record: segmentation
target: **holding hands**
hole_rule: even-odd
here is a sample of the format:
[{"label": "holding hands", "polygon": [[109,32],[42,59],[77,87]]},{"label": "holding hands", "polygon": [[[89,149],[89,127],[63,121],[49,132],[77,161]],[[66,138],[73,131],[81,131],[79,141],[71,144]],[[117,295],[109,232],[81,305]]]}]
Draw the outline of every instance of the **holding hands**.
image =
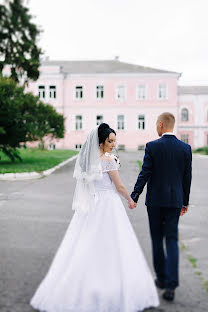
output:
[{"label": "holding hands", "polygon": [[136,201],[135,203],[131,197],[128,201],[128,206],[131,210],[132,209],[136,208],[137,204]]}]

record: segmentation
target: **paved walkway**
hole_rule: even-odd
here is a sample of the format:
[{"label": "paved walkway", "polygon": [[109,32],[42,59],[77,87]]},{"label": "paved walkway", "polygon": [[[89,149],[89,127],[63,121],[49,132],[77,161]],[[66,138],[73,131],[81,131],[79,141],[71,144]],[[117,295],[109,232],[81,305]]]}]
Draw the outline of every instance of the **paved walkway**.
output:
[{"label": "paved walkway", "polygon": [[[72,217],[71,203],[75,184],[72,178],[73,168],[73,162],[60,169],[49,176],[40,180],[9,182],[5,181],[0,182],[0,281],[0,312],[30,312],[34,311],[28,303],[40,281],[44,277]],[[191,202],[192,206],[189,213],[180,220],[180,235],[185,249],[181,249],[180,266],[181,285],[177,290],[175,304],[167,304],[162,299],[160,307],[154,311],[158,312],[208,312],[208,293],[204,290],[202,281],[195,271],[201,272],[201,276],[206,280],[208,279],[207,258],[207,240],[208,236],[207,223],[208,211],[206,204],[208,200],[207,179],[208,159],[196,156],[193,163],[194,175]],[[142,195],[136,210],[131,211],[127,208],[128,214],[150,266],[151,266],[151,249],[146,210],[144,203],[144,195]],[[136,161],[140,156],[142,160],[142,154],[136,153],[120,153],[122,165],[121,175],[127,187],[131,190],[137,178],[138,168]],[[195,270],[188,259],[189,255],[197,259]]]}]

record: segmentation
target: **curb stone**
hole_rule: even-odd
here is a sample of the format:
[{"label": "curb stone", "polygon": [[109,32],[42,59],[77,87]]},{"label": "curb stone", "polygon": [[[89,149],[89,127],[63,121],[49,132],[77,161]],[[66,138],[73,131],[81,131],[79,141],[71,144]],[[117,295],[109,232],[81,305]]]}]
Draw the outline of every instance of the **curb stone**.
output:
[{"label": "curb stone", "polygon": [[58,169],[70,162],[77,158],[78,155],[75,155],[62,162],[56,166],[54,167],[41,172],[32,172],[14,173],[10,173],[0,174],[0,180],[3,180],[8,181],[6,180],[12,181],[23,180],[34,179],[38,179],[49,175]]}]

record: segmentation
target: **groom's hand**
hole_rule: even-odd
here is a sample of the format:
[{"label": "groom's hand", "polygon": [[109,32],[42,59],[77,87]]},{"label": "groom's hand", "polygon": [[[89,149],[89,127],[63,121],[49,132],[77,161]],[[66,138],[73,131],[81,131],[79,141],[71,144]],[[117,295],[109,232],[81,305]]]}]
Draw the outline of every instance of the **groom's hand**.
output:
[{"label": "groom's hand", "polygon": [[186,212],[187,214],[188,208],[188,206],[182,206],[181,213],[180,211],[180,216],[183,216]]}]

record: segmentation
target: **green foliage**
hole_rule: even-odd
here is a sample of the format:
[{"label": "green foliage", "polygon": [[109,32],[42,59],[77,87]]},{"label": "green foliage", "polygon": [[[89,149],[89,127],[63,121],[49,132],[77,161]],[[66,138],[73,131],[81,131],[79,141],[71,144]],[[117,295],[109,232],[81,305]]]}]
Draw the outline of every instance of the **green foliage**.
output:
[{"label": "green foliage", "polygon": [[188,258],[193,267],[196,268],[197,267],[196,262],[197,264],[197,259],[193,257],[190,255]]},{"label": "green foliage", "polygon": [[204,287],[207,292],[208,292],[208,280],[204,281]]},{"label": "green foliage", "polygon": [[41,49],[37,46],[37,42],[40,32],[38,28],[35,24],[31,22],[32,17],[29,13],[29,9],[23,5],[24,1],[22,0],[13,0],[7,1],[5,0],[3,4],[0,5],[0,73],[2,72],[5,66],[9,65],[11,69],[11,78],[16,81],[20,81],[23,78],[26,83],[30,79],[37,80],[39,76],[40,56],[42,53]]},{"label": "green foliage", "polygon": [[186,245],[183,243],[181,243],[181,247],[183,250],[187,250],[188,249]]},{"label": "green foliage", "polygon": [[40,140],[41,144],[41,148],[44,149],[44,138],[46,134],[51,136],[51,138],[55,137],[62,138],[64,137],[64,120],[63,115],[57,113],[55,109],[51,106],[38,101],[36,108],[36,111],[34,112],[32,126],[33,127],[32,131],[34,134],[34,139],[36,140]]},{"label": "green foliage", "polygon": [[[203,273],[197,270],[197,259],[195,258],[190,254],[188,254],[188,259],[191,264],[192,264],[193,268],[195,268],[196,269],[194,273],[196,274],[203,283],[203,285],[206,291],[208,291],[208,281],[204,279],[203,274]],[[181,247],[184,251],[188,251],[188,247],[182,242],[181,243]]]},{"label": "green foliage", "polygon": [[11,162],[9,158],[4,154],[0,151],[0,173],[12,173],[31,172],[35,171],[37,172],[41,172],[45,170],[49,169],[57,165],[63,161],[77,154],[77,151],[69,150],[58,150],[60,149],[53,150],[49,150],[45,149],[43,151],[37,148],[22,148],[17,150],[22,158],[22,162]]},{"label": "green foliage", "polygon": [[142,161],[138,160],[137,162],[139,166],[141,172],[142,168]]},{"label": "green foliage", "polygon": [[24,93],[24,88],[18,86],[13,80],[6,78],[0,78],[0,121],[0,149],[13,161],[16,159],[22,160],[18,152],[17,148],[23,145],[24,146],[26,142],[40,140],[44,146],[44,136],[49,136],[49,138],[64,138],[64,119],[63,115],[57,113],[53,107],[47,104],[42,103],[39,98],[30,93]]},{"label": "green foliage", "polygon": [[198,153],[206,155],[208,155],[208,146],[204,147],[202,147],[194,150],[194,153]]},{"label": "green foliage", "polygon": [[203,275],[201,274],[203,273],[199,271],[195,271],[195,274],[199,276]]}]

